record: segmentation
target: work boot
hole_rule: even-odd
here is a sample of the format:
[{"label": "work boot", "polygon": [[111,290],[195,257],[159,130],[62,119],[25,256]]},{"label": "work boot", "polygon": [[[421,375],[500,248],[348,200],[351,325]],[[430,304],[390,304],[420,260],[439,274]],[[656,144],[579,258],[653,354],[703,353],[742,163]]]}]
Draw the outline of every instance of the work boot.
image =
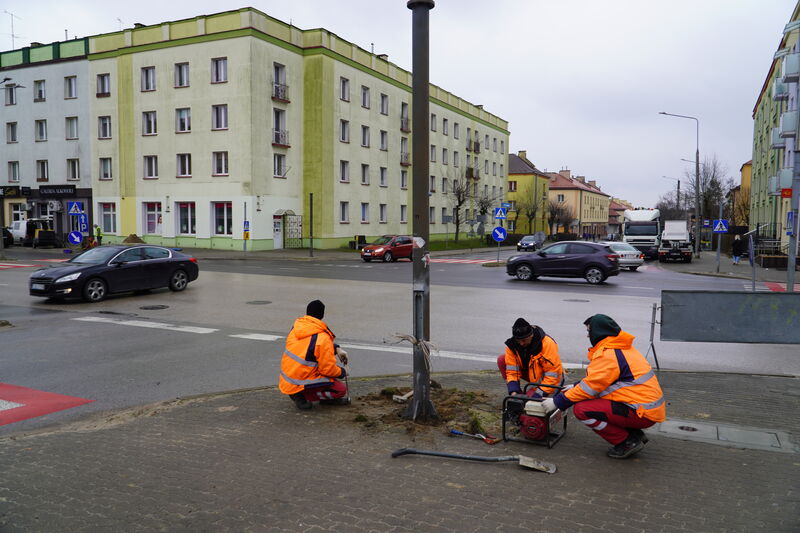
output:
[{"label": "work boot", "polygon": [[323,405],[341,406],[346,405],[350,405],[351,401],[349,397],[342,397],[344,398],[330,399],[326,399],[320,400],[320,404]]},{"label": "work boot", "polygon": [[313,406],[312,402],[308,401],[302,393],[296,393],[289,396],[294,402],[297,408],[303,410],[307,410],[312,408]]},{"label": "work boot", "polygon": [[649,443],[649,439],[644,431],[640,429],[628,429],[630,437],[635,437],[639,439],[644,444]]},{"label": "work boot", "polygon": [[644,442],[637,437],[632,436],[621,443],[610,448],[607,453],[609,457],[617,459],[624,459],[629,457],[640,451],[644,446]]}]

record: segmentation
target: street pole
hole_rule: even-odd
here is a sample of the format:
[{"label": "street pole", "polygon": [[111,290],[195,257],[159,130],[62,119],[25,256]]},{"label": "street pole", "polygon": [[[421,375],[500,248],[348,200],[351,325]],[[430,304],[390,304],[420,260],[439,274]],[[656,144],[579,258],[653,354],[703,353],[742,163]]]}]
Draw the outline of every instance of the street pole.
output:
[{"label": "street pole", "polygon": [[[716,263],[716,273],[719,273],[720,269],[721,244],[722,233],[717,233],[717,240]],[[720,202],[719,211],[719,219],[720,224],[723,216],[723,204],[724,203]]]},{"label": "street pole", "polygon": [[413,420],[425,420],[439,417],[430,398],[430,375],[429,358],[421,342],[430,340],[430,293],[428,241],[429,237],[429,153],[429,12],[435,5],[434,0],[407,0],[407,6],[412,12],[412,136],[412,174],[413,234],[415,242],[413,250],[413,334],[415,341],[413,348],[413,378],[414,394],[404,414],[405,418]]},{"label": "street pole", "polygon": [[310,257],[313,257],[313,193],[309,193],[309,214],[310,218],[309,223],[309,229],[310,245],[309,247]]}]

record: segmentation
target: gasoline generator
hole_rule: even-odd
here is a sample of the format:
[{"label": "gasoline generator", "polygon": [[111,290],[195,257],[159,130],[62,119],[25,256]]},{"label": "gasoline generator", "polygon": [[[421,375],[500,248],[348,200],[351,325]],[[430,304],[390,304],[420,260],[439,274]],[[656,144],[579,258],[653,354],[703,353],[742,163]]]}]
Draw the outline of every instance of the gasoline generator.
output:
[{"label": "gasoline generator", "polygon": [[502,407],[502,437],[504,441],[513,441],[543,445],[551,448],[566,434],[567,420],[566,412],[559,409],[546,412],[542,403],[544,398],[532,398],[526,395],[530,387],[544,386],[560,390],[564,387],[534,383],[528,383],[523,390],[525,395],[506,396],[503,400]]}]

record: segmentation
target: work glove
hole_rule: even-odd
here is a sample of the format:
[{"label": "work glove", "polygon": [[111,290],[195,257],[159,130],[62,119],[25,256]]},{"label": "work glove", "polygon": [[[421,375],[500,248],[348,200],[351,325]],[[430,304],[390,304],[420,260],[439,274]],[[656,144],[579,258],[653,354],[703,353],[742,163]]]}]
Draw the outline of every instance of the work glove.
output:
[{"label": "work glove", "polygon": [[549,413],[550,412],[556,410],[555,402],[554,402],[553,398],[545,398],[542,402],[542,406],[544,407],[545,411]]},{"label": "work glove", "polygon": [[347,352],[342,349],[338,347],[337,346],[336,353],[340,360],[344,365],[348,365],[348,361]]},{"label": "work glove", "polygon": [[572,388],[577,384],[573,383],[565,386],[564,387],[561,391],[562,393],[567,391],[568,390]]}]

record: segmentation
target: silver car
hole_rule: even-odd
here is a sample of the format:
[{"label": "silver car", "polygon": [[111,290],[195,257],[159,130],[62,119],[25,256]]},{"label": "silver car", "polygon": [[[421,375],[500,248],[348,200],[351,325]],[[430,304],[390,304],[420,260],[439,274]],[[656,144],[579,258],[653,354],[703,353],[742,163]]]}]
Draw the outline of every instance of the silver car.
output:
[{"label": "silver car", "polygon": [[600,244],[608,245],[619,257],[619,265],[621,270],[627,268],[631,271],[636,271],[644,262],[644,256],[642,252],[627,243],[621,242],[604,242]]}]

